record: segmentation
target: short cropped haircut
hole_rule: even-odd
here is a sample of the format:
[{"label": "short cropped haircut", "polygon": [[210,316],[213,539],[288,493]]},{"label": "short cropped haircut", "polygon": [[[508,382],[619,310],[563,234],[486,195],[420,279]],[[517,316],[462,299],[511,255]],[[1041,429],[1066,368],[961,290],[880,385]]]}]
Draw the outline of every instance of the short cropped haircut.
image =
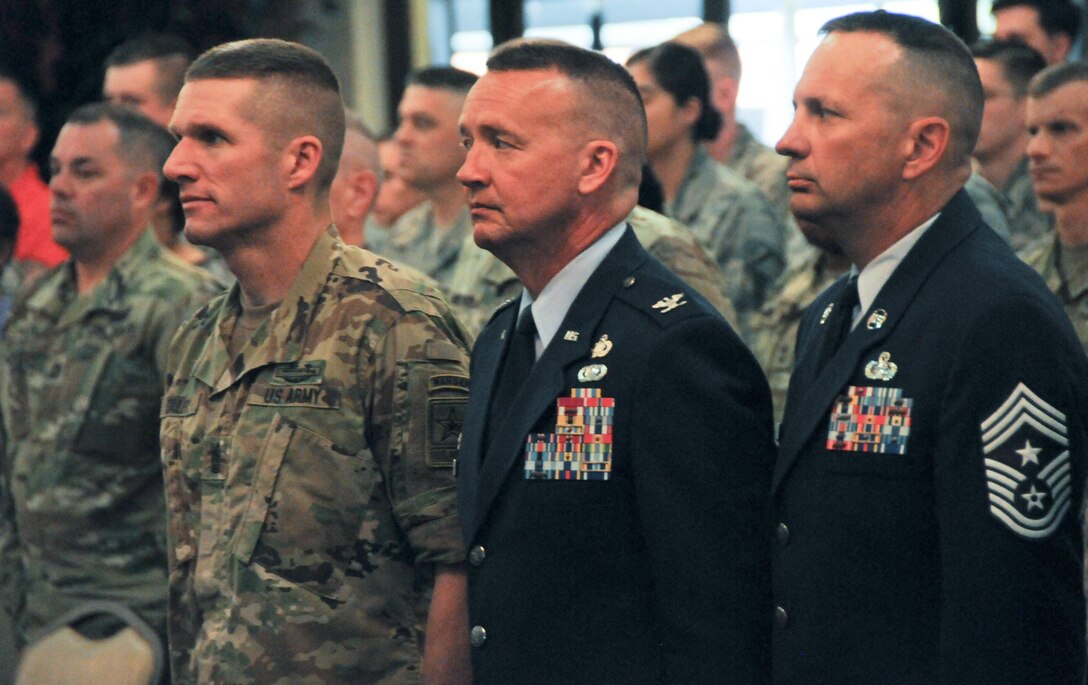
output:
[{"label": "short cropped haircut", "polygon": [[582,96],[578,104],[581,116],[592,135],[608,138],[617,145],[619,152],[618,168],[621,181],[626,185],[634,187],[640,183],[641,169],[646,157],[647,129],[645,110],[635,82],[625,68],[599,53],[555,41],[518,40],[500,46],[493,51],[486,64],[488,70],[497,72],[547,70],[557,71],[576,85]]},{"label": "short cropped haircut", "polygon": [[117,128],[119,135],[116,151],[132,171],[141,173],[151,171],[162,177],[162,167],[169,156],[175,144],[173,136],[164,128],[136,110],[106,102],[97,102],[78,107],[67,118],[65,125],[92,125],[102,122],[110,122]]},{"label": "short cropped haircut", "polygon": [[344,107],[337,78],[326,60],[318,52],[299,44],[277,39],[249,39],[220,45],[205,52],[190,66],[185,78],[187,82],[210,79],[253,79],[262,83],[259,94],[249,106],[251,119],[264,127],[276,145],[281,145],[298,136],[315,135],[324,147],[316,178],[318,193],[326,193],[336,173],[345,131]]},{"label": "short cropped haircut", "polygon": [[408,86],[414,85],[434,89],[443,89],[466,95],[478,79],[476,74],[450,66],[438,65],[432,65],[411,72],[405,81]]},{"label": "short cropped haircut", "polygon": [[[1029,85],[1029,96],[1035,98],[1041,98],[1066,85],[1078,82],[1088,82],[1088,62],[1080,61],[1049,66],[1035,76]],[[1088,108],[1088,103],[1083,104]]]},{"label": "short cropped haircut", "polygon": [[18,208],[10,194],[3,186],[0,186],[0,245],[9,246],[13,246],[17,238],[20,219]]},{"label": "short cropped haircut", "polygon": [[147,61],[154,62],[158,78],[155,87],[157,94],[162,102],[174,102],[184,82],[185,73],[194,56],[192,47],[182,37],[165,33],[145,33],[122,43],[112,51],[105,61],[105,67],[127,66]]},{"label": "short cropped haircut", "polygon": [[362,154],[366,167],[377,175],[379,188],[382,180],[382,173],[378,149],[378,138],[362,119],[360,115],[352,109],[345,107],[345,124],[346,132],[354,132],[364,138],[364,147]]},{"label": "short cropped haircut", "polygon": [[652,48],[642,49],[633,54],[627,61],[628,66],[643,63],[648,67],[658,85],[681,106],[694,97],[700,104],[700,116],[692,128],[692,137],[695,142],[715,139],[721,129],[722,123],[721,114],[711,105],[709,78],[702,59],[694,49],[676,42],[667,42]]},{"label": "short cropped haircut", "polygon": [[18,103],[22,110],[23,114],[27,121],[36,126],[37,112],[37,104],[27,90],[23,82],[14,73],[3,67],[0,67],[0,82],[9,82],[15,89]]},{"label": "short cropped haircut", "polygon": [[994,62],[1000,69],[1004,79],[1009,83],[1017,99],[1027,96],[1028,86],[1032,78],[1046,67],[1046,61],[1036,50],[1018,41],[989,40],[976,43],[971,47],[971,51],[976,60],[983,59]]},{"label": "short cropped haircut", "polygon": [[707,22],[676,35],[672,41],[694,49],[707,61],[716,62],[722,66],[726,75],[731,78],[739,80],[741,76],[741,64],[739,51],[734,41],[727,31],[720,23]]},{"label": "short cropped haircut", "polygon": [[937,92],[942,96],[933,115],[940,115],[948,121],[951,131],[948,159],[954,166],[968,163],[979,133],[983,108],[983,91],[975,62],[967,46],[947,28],[918,17],[877,10],[872,12],[860,12],[833,19],[822,26],[819,34],[863,32],[885,35],[901,48],[903,55],[896,75],[902,84],[901,91],[911,99],[925,100],[914,95]]},{"label": "short cropped haircut", "polygon": [[1048,35],[1052,36],[1060,33],[1068,35],[1071,40],[1075,40],[1079,32],[1081,19],[1081,10],[1069,0],[995,0],[992,5],[991,13],[995,15],[1002,10],[1017,7],[1028,7],[1033,8],[1037,11],[1040,26]]}]

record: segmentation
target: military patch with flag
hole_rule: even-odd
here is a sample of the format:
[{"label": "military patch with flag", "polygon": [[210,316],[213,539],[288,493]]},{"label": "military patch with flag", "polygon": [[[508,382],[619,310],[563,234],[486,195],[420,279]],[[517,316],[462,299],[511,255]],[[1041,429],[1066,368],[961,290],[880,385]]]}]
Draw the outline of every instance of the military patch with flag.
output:
[{"label": "military patch with flag", "polygon": [[555,432],[530,434],[526,441],[525,478],[531,480],[609,480],[611,469],[613,426],[615,398],[602,397],[600,388],[573,388],[570,396],[557,399],[557,416]]},{"label": "military patch with flag", "polygon": [[1071,469],[1065,414],[1042,399],[1021,382],[998,409],[980,425],[990,513],[1016,534],[1033,539],[1046,538],[1056,530],[1071,506]]},{"label": "military patch with flag", "polygon": [[838,397],[832,407],[826,445],[827,450],[881,453],[906,455],[910,432],[912,399],[903,397],[903,390],[898,388],[859,386],[850,386],[843,395]]}]

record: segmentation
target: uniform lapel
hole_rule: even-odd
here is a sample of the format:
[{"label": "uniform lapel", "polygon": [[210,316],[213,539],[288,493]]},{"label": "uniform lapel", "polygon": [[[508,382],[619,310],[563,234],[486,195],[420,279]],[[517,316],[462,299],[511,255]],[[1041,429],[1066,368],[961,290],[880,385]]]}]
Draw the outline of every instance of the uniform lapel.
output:
[{"label": "uniform lapel", "polygon": [[[811,335],[806,340],[806,348],[799,358],[788,393],[787,407],[788,421],[784,424],[772,488],[776,490],[814,431],[826,430],[832,401],[846,386],[865,356],[889,336],[902,319],[918,291],[947,253],[980,225],[980,215],[962,189],[943,210],[939,219],[926,232],[897,268],[860,321],[822,370],[812,368],[821,340]],[[887,318],[880,327],[871,328],[867,325],[870,317],[878,309],[887,313]],[[833,288],[845,287],[845,279],[840,279]],[[809,318],[819,315],[811,311]]]},{"label": "uniform lapel", "polygon": [[[575,362],[587,358],[593,342],[592,335],[624,279],[648,257],[629,227],[623,237],[589,279],[571,306],[559,330],[536,364],[514,401],[514,405],[498,428],[489,447],[478,444],[486,418],[486,401],[477,402],[472,418],[473,444],[477,454],[486,449],[486,455],[481,466],[478,459],[465,467],[479,468],[478,487],[464,488],[467,495],[471,490],[475,501],[464,502],[472,512],[465,523],[466,540],[472,540],[512,468],[523,454],[526,437],[543,415],[553,407],[556,400],[569,384],[565,379],[566,369]],[[480,388],[487,387],[487,399],[490,395],[498,362],[494,360],[488,373],[492,376],[485,387],[480,380]],[[576,340],[568,340],[567,331],[577,332]],[[492,359],[501,361],[501,354],[492,353]],[[511,314],[507,325],[512,327],[514,318]],[[466,431],[471,429],[466,418]]]}]

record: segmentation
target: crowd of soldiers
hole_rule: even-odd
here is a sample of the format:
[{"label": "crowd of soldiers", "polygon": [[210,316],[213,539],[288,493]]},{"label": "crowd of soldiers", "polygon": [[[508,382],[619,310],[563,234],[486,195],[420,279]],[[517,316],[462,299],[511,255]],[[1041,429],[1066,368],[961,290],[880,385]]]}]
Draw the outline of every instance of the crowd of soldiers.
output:
[{"label": "crowd of soldiers", "polygon": [[1085,675],[1084,541],[1081,530],[1088,424],[1088,63],[1070,60],[1080,11],[1067,1],[997,0],[995,36],[968,48],[941,26],[878,10],[829,21],[794,94],[795,120],[773,150],[737,118],[740,53],[723,26],[707,23],[631,55],[625,65],[558,41],[519,39],[494,49],[483,77],[443,64],[411,72],[389,136],[377,136],[342,102],[336,78],[320,54],[293,43],[262,38],[220,45],[197,57],[175,36],[146,34],[117,47],[104,66],[103,100],[72,111],[51,149],[47,184],[28,157],[38,138],[34,104],[14,76],[0,73],[0,683],[73,657],[49,639],[67,625],[94,641],[137,629],[166,654],[147,683],[279,683],[1084,683]]}]

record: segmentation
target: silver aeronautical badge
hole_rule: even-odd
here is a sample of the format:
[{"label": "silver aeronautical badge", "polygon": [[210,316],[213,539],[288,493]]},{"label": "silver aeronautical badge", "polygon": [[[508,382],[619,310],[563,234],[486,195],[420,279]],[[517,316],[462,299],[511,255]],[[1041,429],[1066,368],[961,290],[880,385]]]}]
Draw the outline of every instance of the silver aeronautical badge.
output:
[{"label": "silver aeronautical badge", "polygon": [[609,339],[607,334],[604,334],[594,345],[591,351],[591,358],[601,358],[607,355],[611,350],[614,344]]},{"label": "silver aeronautical badge", "polygon": [[832,312],[834,307],[834,303],[829,303],[825,309],[822,313],[819,322],[820,326],[821,325],[825,324]]},{"label": "silver aeronautical badge", "polygon": [[595,382],[600,380],[607,374],[608,368],[603,364],[591,364],[580,369],[577,375],[578,382]]},{"label": "silver aeronautical badge", "polygon": [[888,316],[887,312],[882,309],[875,309],[870,315],[867,321],[867,328],[870,330],[875,330],[881,328],[887,320]]},{"label": "silver aeronautical badge", "polygon": [[865,368],[865,374],[868,379],[875,380],[889,381],[896,375],[898,368],[896,364],[890,361],[890,353],[885,351],[880,354],[878,360],[870,361]]}]

